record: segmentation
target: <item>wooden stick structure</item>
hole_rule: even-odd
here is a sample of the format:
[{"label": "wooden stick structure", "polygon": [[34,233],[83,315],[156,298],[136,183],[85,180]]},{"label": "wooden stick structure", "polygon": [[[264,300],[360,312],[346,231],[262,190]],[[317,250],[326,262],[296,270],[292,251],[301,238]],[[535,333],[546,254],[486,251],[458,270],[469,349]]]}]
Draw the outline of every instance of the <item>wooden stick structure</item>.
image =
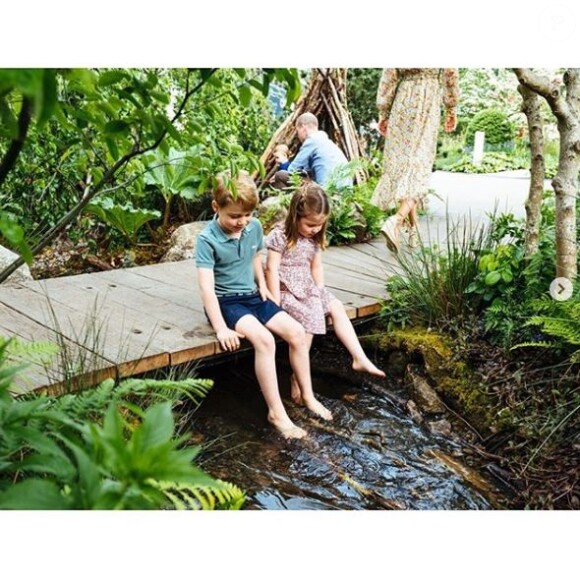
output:
[{"label": "wooden stick structure", "polygon": [[[348,109],[346,100],[346,83],[347,69],[329,68],[325,69],[313,69],[311,78],[308,86],[299,99],[293,111],[282,123],[274,133],[272,137],[260,159],[266,170],[266,174],[263,183],[267,183],[277,170],[277,165],[273,156],[274,148],[281,143],[288,146],[292,156],[296,154],[301,144],[296,133],[296,119],[305,112],[310,112],[317,117],[320,129],[326,132],[331,140],[338,145],[345,155],[348,161],[360,159],[364,156],[351,115]],[[358,170],[355,175],[355,183],[361,183],[366,181],[367,176],[365,170]]]}]

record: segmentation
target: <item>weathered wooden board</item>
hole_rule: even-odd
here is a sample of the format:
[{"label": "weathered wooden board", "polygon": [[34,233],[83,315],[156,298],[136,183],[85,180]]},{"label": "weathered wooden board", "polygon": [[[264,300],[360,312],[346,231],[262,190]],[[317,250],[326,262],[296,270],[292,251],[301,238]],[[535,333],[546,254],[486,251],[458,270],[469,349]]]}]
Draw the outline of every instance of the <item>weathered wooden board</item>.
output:
[{"label": "weathered wooden board", "polygon": [[[0,286],[0,334],[19,336],[23,339],[64,343],[79,360],[90,360],[85,373],[96,382],[108,377],[123,377],[162,367],[222,355],[214,333],[204,313],[197,282],[197,271],[192,260],[28,282],[15,286]],[[352,320],[378,313],[381,301],[387,297],[385,286],[388,268],[396,261],[379,240],[349,247],[329,248],[323,255],[326,285],[345,306],[348,315]],[[57,365],[53,367],[47,380],[45,369],[38,366],[31,368],[25,389],[47,387],[50,383],[56,385],[63,376]],[[250,349],[249,344],[244,340],[243,349]]]},{"label": "weathered wooden board", "polygon": [[344,247],[337,248],[329,248],[321,254],[325,270],[331,267],[350,272],[355,272],[371,280],[379,281],[383,283],[387,276],[387,265],[385,261],[348,247]]},{"label": "weathered wooden board", "polygon": [[7,337],[14,337],[23,342],[49,342],[56,345],[59,352],[42,363],[33,363],[20,373],[16,381],[18,387],[17,391],[21,392],[51,385],[60,385],[71,376],[75,375],[77,384],[99,382],[110,377],[116,377],[116,365],[106,360],[97,354],[66,338],[58,335],[49,328],[0,303],[0,335]]}]

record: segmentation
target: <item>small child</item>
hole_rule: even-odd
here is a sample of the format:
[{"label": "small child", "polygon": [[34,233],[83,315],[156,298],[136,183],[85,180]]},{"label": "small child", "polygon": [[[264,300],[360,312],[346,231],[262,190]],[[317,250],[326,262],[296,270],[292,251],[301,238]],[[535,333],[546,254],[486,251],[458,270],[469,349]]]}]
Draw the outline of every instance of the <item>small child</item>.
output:
[{"label": "small child", "polygon": [[275,159],[278,164],[278,170],[287,170],[290,163],[289,157],[290,155],[290,151],[288,146],[284,144],[279,144],[274,147],[273,155]]},{"label": "small child", "polygon": [[[385,377],[385,373],[374,365],[364,352],[343,305],[324,285],[321,251],[325,246],[325,232],[330,210],[328,199],[323,189],[315,183],[309,181],[293,194],[284,227],[279,226],[272,230],[266,239],[266,246],[268,250],[266,272],[268,287],[276,303],[302,324],[307,333],[309,349],[312,343],[313,334],[324,334],[326,330],[325,315],[331,316],[337,336],[352,356],[352,368],[357,371],[364,371],[379,377]],[[291,384],[292,399],[297,403],[301,403],[303,397],[299,382],[292,375]],[[328,411],[328,420],[333,415]]]},{"label": "small child", "polygon": [[268,421],[286,438],[303,438],[307,432],[294,424],[286,413],[279,392],[275,361],[275,333],[289,343],[290,361],[294,375],[309,409],[320,415],[326,410],[314,397],[310,374],[309,347],[305,332],[301,325],[273,302],[267,287],[259,251],[263,248],[263,232],[261,224],[252,214],[258,203],[258,194],[254,181],[246,174],[241,174],[234,181],[236,194],[227,186],[224,177],[219,177],[212,203],[214,218],[199,235],[196,247],[196,262],[200,291],[205,311],[223,351],[234,351],[240,347],[240,338],[248,338],[255,350],[255,366],[256,376],[268,408]]}]

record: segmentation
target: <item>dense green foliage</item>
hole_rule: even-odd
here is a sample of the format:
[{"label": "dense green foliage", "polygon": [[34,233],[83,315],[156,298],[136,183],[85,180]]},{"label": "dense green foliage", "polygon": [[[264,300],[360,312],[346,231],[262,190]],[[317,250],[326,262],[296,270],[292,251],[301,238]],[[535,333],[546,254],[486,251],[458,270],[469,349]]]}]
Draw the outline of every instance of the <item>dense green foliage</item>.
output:
[{"label": "dense green foliage", "polygon": [[378,115],[376,101],[377,91],[382,71],[380,68],[349,68],[347,75],[347,99],[348,107],[353,119],[356,128],[360,131],[364,128],[368,130],[368,126],[373,120],[377,120]]},{"label": "dense green foliage", "polygon": [[[297,71],[286,69],[169,69],[51,70],[29,71],[0,69],[0,111],[3,121],[0,136],[0,199],[3,207],[0,242],[20,249],[19,240],[26,238],[35,244],[50,227],[61,226],[68,211],[70,222],[94,196],[104,193],[121,207],[130,201],[135,209],[166,209],[167,201],[161,204],[150,197],[157,195],[164,201],[167,191],[145,183],[144,175],[148,168],[146,154],[158,150],[167,155],[172,147],[179,151],[195,151],[197,191],[201,194],[210,189],[216,174],[224,170],[261,170],[257,156],[267,141],[273,122],[270,106],[265,97],[272,82],[277,82],[286,87],[288,102],[295,100],[301,89]],[[18,118],[28,111],[32,110],[30,123],[19,133]],[[13,156],[14,143],[22,143],[21,149]]]},{"label": "dense green foliage", "polygon": [[[535,347],[542,346],[570,353],[570,359],[573,363],[580,364],[580,292],[577,291],[575,295],[567,301],[561,302],[547,298],[536,301],[532,304],[535,308],[535,314],[531,316],[526,325],[539,328],[540,332],[545,336],[546,340],[541,342],[532,342],[525,345]],[[522,347],[523,343],[517,346]]]},{"label": "dense green foliage", "polygon": [[485,109],[496,108],[504,112],[509,119],[521,126],[525,125],[525,118],[521,111],[521,98],[517,90],[518,83],[516,75],[510,69],[502,68],[460,68],[459,73],[459,79],[460,97],[458,103],[458,132],[463,133],[471,119]]},{"label": "dense green foliage", "polygon": [[436,163],[436,167],[450,172],[473,173],[491,173],[529,168],[529,158],[527,161],[509,154],[497,152],[488,152],[484,154],[480,164],[476,165],[472,162],[472,157],[467,155],[462,155],[460,159],[452,163],[447,165],[443,162]]},{"label": "dense green foliage", "polygon": [[478,256],[492,247],[489,229],[483,228],[474,231],[468,222],[453,223],[448,219],[445,245],[441,247],[435,243],[430,246],[420,245],[417,250],[409,254],[402,252],[398,254],[398,261],[402,271],[400,275],[393,275],[386,281],[390,299],[384,303],[381,314],[390,328],[399,326],[416,325],[435,328],[454,333],[465,327],[478,312],[480,304],[479,296],[468,294],[467,289],[478,274]]},{"label": "dense green foliage", "polygon": [[[525,323],[538,312],[538,300],[548,298],[547,290],[555,275],[555,203],[553,193],[545,192],[542,208],[542,221],[538,251],[529,260],[524,257],[525,221],[508,214],[493,216],[488,228],[467,236],[468,227],[464,224],[448,224],[447,244],[442,249],[436,246],[422,247],[410,255],[402,254],[399,259],[404,275],[390,277],[386,284],[391,298],[384,306],[383,313],[390,326],[404,326],[408,324],[431,326],[448,331],[460,330],[464,334],[471,331],[478,333],[480,328],[478,320],[482,320],[488,341],[507,349],[519,342],[533,341],[537,333],[534,325]],[[473,327],[466,323],[470,319]]]},{"label": "dense green foliage", "polygon": [[211,387],[211,382],[189,379],[178,382],[130,379],[117,385],[110,379],[96,389],[60,397],[40,396],[15,399],[8,391],[19,368],[6,361],[8,342],[0,340],[0,509],[81,509],[240,508],[244,500],[244,493],[234,486],[211,478],[193,463],[201,448],[187,446],[185,437],[177,435],[173,408],[185,395],[198,403]]}]

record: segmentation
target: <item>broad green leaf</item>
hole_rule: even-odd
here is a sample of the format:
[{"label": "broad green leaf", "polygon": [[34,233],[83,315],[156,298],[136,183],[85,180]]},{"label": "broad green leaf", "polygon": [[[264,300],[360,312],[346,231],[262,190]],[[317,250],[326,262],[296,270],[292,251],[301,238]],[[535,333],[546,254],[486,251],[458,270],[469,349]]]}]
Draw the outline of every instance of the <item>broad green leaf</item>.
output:
[{"label": "broad green leaf", "polygon": [[96,85],[98,80],[98,74],[89,69],[74,69],[68,73],[68,76],[71,81],[71,86],[83,92],[86,96],[97,97],[98,93],[96,89]]},{"label": "broad green leaf", "polygon": [[139,432],[142,448],[145,449],[150,446],[155,446],[169,441],[173,435],[174,427],[173,417],[170,403],[162,403],[149,408],[146,412],[142,423],[135,433]]},{"label": "broad green leaf", "polygon": [[164,92],[160,91],[150,91],[149,93],[152,97],[161,102],[164,104],[168,104],[170,103],[170,99],[168,94]]},{"label": "broad green leaf", "polygon": [[181,135],[177,130],[171,121],[164,115],[160,115],[159,118],[165,127],[168,133],[178,144],[182,144],[182,139]]},{"label": "broad green leaf", "polygon": [[25,239],[24,232],[21,226],[5,215],[7,214],[0,214],[0,231],[4,236],[14,247],[14,249],[18,250],[25,261],[28,264],[32,263],[32,253],[28,244]]},{"label": "broad green leaf", "polygon": [[504,282],[509,283],[513,280],[513,275],[511,271],[509,270],[503,270],[501,274],[501,276]]},{"label": "broad green leaf", "polygon": [[130,126],[130,124],[123,120],[117,119],[119,120],[113,120],[106,123],[104,127],[104,132],[107,134],[114,134],[127,132]]},{"label": "broad green leaf", "polygon": [[62,510],[70,507],[68,500],[64,497],[56,483],[48,480],[30,479],[16,484],[0,494],[0,509],[25,510]]},{"label": "broad green leaf", "polygon": [[105,137],[104,140],[108,150],[111,157],[111,158],[115,160],[119,158],[119,150],[116,142],[113,138],[107,137]]},{"label": "broad green leaf", "polygon": [[240,86],[238,90],[241,104],[246,107],[250,105],[252,99],[252,95],[251,90],[248,86],[244,84],[244,85]]},{"label": "broad green leaf", "polygon": [[43,74],[42,91],[42,103],[37,112],[38,128],[42,128],[45,124],[53,115],[57,106],[57,90],[56,73],[54,70],[46,69]]},{"label": "broad green leaf", "polygon": [[127,73],[121,70],[111,70],[102,72],[98,76],[98,86],[104,87],[112,85],[124,80],[128,77]]},{"label": "broad green leaf", "polygon": [[106,102],[101,102],[97,103],[97,107],[110,117],[114,118],[118,116],[120,106],[114,107],[111,100],[110,100]]},{"label": "broad green leaf", "polygon": [[130,201],[123,205],[117,204],[109,197],[104,197],[96,199],[85,207],[85,212],[94,214],[107,224],[116,229],[126,237],[130,242],[135,242],[135,238],[138,231],[143,225],[149,221],[160,218],[161,214],[158,210],[135,209]]},{"label": "broad green leaf", "polygon": [[501,276],[500,272],[496,271],[491,271],[486,275],[485,280],[485,284],[488,286],[492,286],[496,284],[500,281],[501,277]]}]

